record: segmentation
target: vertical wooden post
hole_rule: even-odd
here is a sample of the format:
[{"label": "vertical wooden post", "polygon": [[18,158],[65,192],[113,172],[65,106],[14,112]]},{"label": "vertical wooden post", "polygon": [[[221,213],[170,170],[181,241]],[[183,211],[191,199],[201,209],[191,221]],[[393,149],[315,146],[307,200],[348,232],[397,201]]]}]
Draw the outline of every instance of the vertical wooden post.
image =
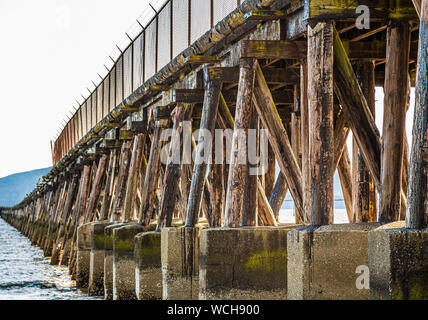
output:
[{"label": "vertical wooden post", "polygon": [[[298,162],[300,168],[302,168],[302,156],[301,151],[302,147],[301,140],[301,130],[300,107],[300,99],[301,99],[299,87],[298,85],[294,85],[294,101],[295,103],[294,108],[294,112],[291,113],[291,144],[296,158]],[[305,222],[301,219],[297,213],[295,213],[295,220],[296,224],[301,224]]]},{"label": "vertical wooden post", "polygon": [[[225,181],[224,176],[225,166],[226,160],[225,150],[224,146],[222,150],[223,152],[222,163],[216,163],[215,158],[217,155],[213,153],[213,162],[209,176],[208,175],[209,184],[211,187],[209,191],[211,195],[211,203],[212,215],[210,223],[210,227],[220,227],[223,225],[224,217],[224,209],[226,192],[225,187]],[[226,125],[220,113],[218,113],[217,120],[217,127],[221,129],[225,129]],[[213,146],[213,150],[216,148]]]},{"label": "vertical wooden post", "polygon": [[100,220],[102,221],[108,219],[109,213],[108,211],[110,206],[110,203],[112,195],[112,190],[113,182],[115,174],[117,158],[117,153],[116,149],[112,149],[110,152],[109,163],[107,174],[106,182],[104,190],[104,195],[101,208],[100,211]]},{"label": "vertical wooden post", "polygon": [[311,193],[311,225],[324,225],[333,223],[333,152],[334,148],[333,137],[333,32],[334,25],[330,22],[323,22],[317,24],[314,28],[308,27],[308,70],[311,70],[308,76],[308,100],[309,122],[309,150]]},{"label": "vertical wooden post", "polygon": [[[254,174],[258,171],[257,170],[256,166],[261,166],[263,163],[255,164],[255,165],[249,162],[250,159],[248,157],[248,162],[246,167],[244,181],[244,188],[242,202],[241,226],[257,226],[258,208],[258,196],[257,198],[258,190],[258,182],[259,180],[258,175]],[[254,130],[258,125],[258,118],[254,107],[251,101],[251,96],[250,94],[249,126],[248,128]],[[249,156],[248,151],[252,148],[259,149],[260,155],[265,152],[268,152],[268,150],[261,150],[262,147],[269,147],[267,146],[262,146],[256,141],[256,146],[250,145],[249,140],[249,134],[247,134],[247,156]],[[266,188],[266,184],[265,186],[264,191]]]},{"label": "vertical wooden post", "polygon": [[267,172],[264,177],[265,181],[265,192],[266,196],[271,196],[275,185],[276,173],[276,161],[275,154],[272,148],[269,143],[267,148],[268,152],[268,165]]},{"label": "vertical wooden post", "polygon": [[403,137],[405,130],[405,119],[408,89],[408,68],[410,44],[410,28],[409,24],[406,20],[405,22],[392,22],[388,28],[387,33],[387,44],[385,80],[384,90],[385,92],[382,148],[381,186],[379,222],[386,223],[398,220],[401,206],[400,203],[402,179],[403,149]]},{"label": "vertical wooden post", "polygon": [[343,195],[347,214],[348,218],[348,222],[351,223],[353,218],[352,209],[352,179],[351,166],[349,154],[347,146],[345,145],[337,167]]},{"label": "vertical wooden post", "polygon": [[269,204],[271,207],[276,220],[279,220],[279,212],[286,196],[288,189],[287,183],[284,174],[281,172],[279,172],[275,185],[270,198],[269,200]]},{"label": "vertical wooden post", "polygon": [[64,209],[61,216],[61,224],[65,224],[72,210],[72,208],[74,201],[76,197],[76,192],[78,184],[78,179],[79,181],[78,175],[74,175],[72,179],[70,187],[68,191],[64,207]]},{"label": "vertical wooden post", "polygon": [[112,206],[110,215],[111,217],[111,222],[118,221],[121,219],[121,215],[123,208],[125,192],[126,192],[126,184],[129,171],[129,166],[131,154],[130,147],[130,141],[125,141],[122,145],[120,157],[119,162],[119,170],[118,179],[116,184],[114,193],[112,201]]},{"label": "vertical wooden post", "polygon": [[413,129],[413,140],[411,150],[409,178],[409,183],[407,195],[406,228],[421,228],[428,227],[428,166],[428,70],[428,0],[423,0],[421,10],[421,23],[419,33],[419,42],[418,63],[416,81],[416,90],[415,107]]},{"label": "vertical wooden post", "polygon": [[163,125],[162,121],[156,119],[156,123],[155,127],[151,146],[149,159],[146,172],[142,194],[142,198],[141,203],[139,210],[139,223],[145,226],[149,225],[153,215],[155,207],[156,196],[159,183],[160,157],[162,149],[161,137],[161,133]]},{"label": "vertical wooden post", "polygon": [[180,156],[183,143],[181,136],[183,132],[183,121],[189,120],[192,110],[192,106],[188,104],[178,105],[175,110],[173,129],[173,134],[170,145],[168,160],[166,167],[163,185],[161,194],[162,194],[156,231],[160,231],[163,227],[171,227],[174,210],[179,189],[179,180],[181,173],[182,164],[181,163],[182,159]]},{"label": "vertical wooden post", "polygon": [[102,155],[99,161],[98,166],[90,195],[89,197],[88,204],[85,215],[85,222],[91,222],[95,218],[96,212],[97,207],[100,194],[106,169],[107,155]]},{"label": "vertical wooden post", "polygon": [[301,96],[300,101],[301,127],[301,146],[302,160],[301,164],[302,176],[303,204],[305,222],[310,222],[310,201],[309,158],[309,125],[308,102],[308,93],[307,88],[308,82],[307,60],[302,61],[300,68],[300,92]]},{"label": "vertical wooden post", "polygon": [[83,171],[81,177],[80,185],[79,189],[80,189],[79,193],[80,193],[77,205],[75,218],[78,223],[75,227],[80,226],[84,221],[84,215],[88,197],[89,189],[89,183],[91,171],[91,166],[86,164],[87,165],[84,165]]},{"label": "vertical wooden post", "polygon": [[[376,222],[376,194],[373,180],[365,163],[361,152],[355,139],[353,139],[352,184],[352,194],[353,214],[354,218],[352,222]],[[356,67],[356,75],[370,110],[374,119],[375,116],[375,70],[374,61],[359,62]]]},{"label": "vertical wooden post", "polygon": [[[232,141],[232,146],[229,170],[228,182],[226,196],[226,201],[224,222],[226,227],[239,227],[241,220],[241,210],[243,202],[244,185],[246,180],[248,161],[248,151],[246,142],[248,135],[248,130],[254,118],[254,112],[252,104],[252,98],[255,76],[255,59],[241,59],[240,64],[240,74],[236,109],[235,114],[235,123]],[[247,223],[247,216],[241,221]],[[255,219],[249,217],[248,221],[255,221]],[[246,213],[247,215],[251,209],[247,208]],[[256,193],[253,197],[256,198]],[[253,215],[255,209],[253,208]]]},{"label": "vertical wooden post", "polygon": [[[207,163],[203,160],[202,151],[207,152],[204,148],[204,143],[203,138],[200,134],[197,147],[196,156],[189,196],[186,217],[186,227],[193,227],[197,224],[206,177]],[[200,124],[200,130],[206,130],[212,133],[215,127],[222,83],[219,75],[214,73],[207,65],[204,69],[205,97]]]},{"label": "vertical wooden post", "polygon": [[132,218],[132,211],[136,195],[136,190],[139,170],[141,170],[141,160],[144,152],[145,134],[139,134],[134,137],[134,143],[132,153],[131,161],[129,171],[124,204],[124,209],[122,213],[122,221],[127,222]]}]

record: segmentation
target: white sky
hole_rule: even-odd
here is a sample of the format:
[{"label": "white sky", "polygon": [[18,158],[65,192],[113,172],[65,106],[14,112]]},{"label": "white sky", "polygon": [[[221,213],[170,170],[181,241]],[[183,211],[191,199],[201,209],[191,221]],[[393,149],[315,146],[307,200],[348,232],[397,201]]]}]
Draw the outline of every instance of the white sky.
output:
[{"label": "white sky", "polygon": [[[72,109],[73,104],[77,108],[76,100],[83,101],[81,95],[88,96],[87,87],[93,88],[91,80],[98,84],[99,80],[97,73],[104,75],[106,71],[103,64],[111,65],[108,56],[113,53],[116,42],[121,45],[127,41],[124,32],[135,33],[136,20],[147,6],[148,0],[87,0],[0,0],[0,152],[0,177],[19,172],[52,166],[50,143],[62,122]],[[376,123],[382,132],[383,104],[383,93],[381,88],[377,88]],[[413,119],[414,100],[412,99],[407,121],[407,132],[410,144]]]},{"label": "white sky", "polygon": [[104,75],[106,71],[103,65],[109,63],[108,55],[114,51],[115,44],[126,39],[125,32],[133,25],[137,25],[135,21],[142,13],[148,2],[147,0],[123,0],[119,1],[105,0],[0,0],[0,177],[19,172],[45,167],[52,166],[50,143],[62,121],[71,110],[73,105],[77,107],[76,99],[82,102],[81,94],[88,96],[87,87],[93,88],[91,80],[98,84],[100,80],[97,73]]}]

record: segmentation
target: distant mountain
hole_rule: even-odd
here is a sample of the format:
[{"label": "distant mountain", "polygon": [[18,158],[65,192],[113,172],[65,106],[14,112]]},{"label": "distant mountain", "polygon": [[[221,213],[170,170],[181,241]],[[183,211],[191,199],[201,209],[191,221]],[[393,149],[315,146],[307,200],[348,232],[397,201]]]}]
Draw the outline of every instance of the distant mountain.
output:
[{"label": "distant mountain", "polygon": [[0,206],[6,207],[10,207],[20,203],[24,199],[26,195],[33,191],[36,186],[37,181],[51,170],[51,166],[50,168],[39,169],[31,171],[14,174],[0,179]]}]

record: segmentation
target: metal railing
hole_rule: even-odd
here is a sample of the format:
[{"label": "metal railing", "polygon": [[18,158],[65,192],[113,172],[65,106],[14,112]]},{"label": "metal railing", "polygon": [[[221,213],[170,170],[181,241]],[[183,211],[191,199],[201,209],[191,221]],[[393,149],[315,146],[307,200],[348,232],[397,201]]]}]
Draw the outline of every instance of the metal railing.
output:
[{"label": "metal railing", "polygon": [[150,3],[136,22],[126,33],[124,37],[109,57],[110,61],[105,67],[105,71],[99,75],[100,81],[94,84],[94,88],[72,115],[52,144],[52,157],[54,165],[93,127],[134,91],[161,69],[207,31],[240,5],[241,0],[158,0]]}]

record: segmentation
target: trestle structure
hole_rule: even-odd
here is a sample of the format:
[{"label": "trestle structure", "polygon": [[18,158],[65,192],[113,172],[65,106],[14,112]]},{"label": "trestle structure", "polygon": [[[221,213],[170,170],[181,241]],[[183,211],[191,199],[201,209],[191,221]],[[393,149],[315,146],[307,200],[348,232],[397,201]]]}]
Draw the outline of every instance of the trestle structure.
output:
[{"label": "trestle structure", "polygon": [[[231,12],[222,12],[220,0],[171,0],[124,53],[97,89],[98,98],[89,98],[53,150],[54,168],[22,203],[12,208],[0,208],[1,216],[20,230],[51,257],[51,264],[68,266],[80,289],[111,299],[428,299],[428,124],[428,0],[380,1],[256,0],[236,1]],[[195,2],[202,6],[211,24],[196,37],[190,27],[177,31],[173,25],[177,14],[195,15]],[[334,225],[333,175],[338,170],[349,224]],[[163,32],[169,34],[169,41],[179,34],[187,40],[181,53],[170,47],[170,61],[160,64]],[[416,96],[412,143],[406,139],[405,121],[411,87],[415,87]],[[294,200],[295,223],[281,223],[278,213],[288,191]],[[383,136],[379,133],[375,119],[375,86],[384,90]],[[345,142],[351,133],[353,142],[352,153]],[[87,122],[88,114],[96,114],[95,121]],[[188,10],[181,12],[180,3]]]}]

